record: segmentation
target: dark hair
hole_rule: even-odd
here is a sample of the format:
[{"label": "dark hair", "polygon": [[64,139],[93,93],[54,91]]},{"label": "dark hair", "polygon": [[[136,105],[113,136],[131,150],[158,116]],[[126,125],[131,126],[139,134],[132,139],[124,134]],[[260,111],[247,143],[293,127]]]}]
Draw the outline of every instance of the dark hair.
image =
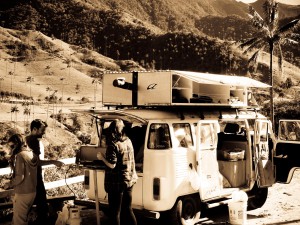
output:
[{"label": "dark hair", "polygon": [[42,127],[43,126],[47,127],[48,126],[46,122],[39,119],[36,119],[32,121],[30,127],[31,132],[34,128],[38,129]]},{"label": "dark hair", "polygon": [[22,151],[22,148],[25,144],[23,137],[19,134],[13,134],[8,140],[7,142],[10,143],[10,142],[14,143],[14,148],[13,148],[11,156],[9,161],[10,165],[10,166],[12,169],[12,171],[14,167],[14,163],[16,154],[17,154]]},{"label": "dark hair", "polygon": [[109,141],[119,141],[123,139],[125,134],[124,133],[124,129],[125,125],[123,121],[120,119],[116,119],[112,121],[109,127],[110,135],[112,136],[109,136]]}]

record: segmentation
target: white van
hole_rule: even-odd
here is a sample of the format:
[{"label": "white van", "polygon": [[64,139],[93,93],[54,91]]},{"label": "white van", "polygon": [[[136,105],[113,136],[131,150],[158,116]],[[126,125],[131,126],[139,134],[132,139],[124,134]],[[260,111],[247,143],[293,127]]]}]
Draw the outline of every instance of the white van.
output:
[{"label": "white van", "polygon": [[[125,122],[127,135],[132,141],[135,152],[136,169],[139,178],[133,189],[133,206],[134,210],[148,217],[165,219],[172,224],[194,224],[199,220],[203,207],[212,207],[228,203],[233,192],[237,190],[242,190],[248,193],[248,209],[260,208],[266,201],[268,193],[268,188],[276,182],[276,176],[281,170],[281,161],[285,161],[286,169],[281,174],[279,182],[289,182],[291,178],[289,171],[297,167],[297,163],[289,164],[284,145],[287,144],[294,145],[299,142],[288,143],[276,142],[271,123],[253,107],[249,107],[249,101],[254,99],[248,97],[251,92],[246,88],[228,87],[223,83],[221,88],[215,88],[213,83],[209,89],[195,85],[195,73],[192,82],[188,85],[188,78],[177,74],[187,74],[181,71],[170,71],[164,78],[171,76],[170,87],[174,87],[174,78],[187,79],[180,85],[187,85],[190,90],[179,88],[180,91],[184,90],[180,97],[187,98],[187,102],[174,101],[173,90],[169,94],[168,99],[155,93],[157,99],[151,98],[147,104],[146,98],[140,96],[143,91],[136,87],[144,86],[148,88],[150,84],[140,83],[139,76],[132,85],[126,84],[128,77],[120,79],[120,74],[110,74],[108,78],[104,77],[103,90],[103,100],[106,93],[110,95],[106,106],[118,106],[110,110],[89,110],[83,111],[92,115],[95,120],[96,139],[89,145],[83,145],[77,153],[77,163],[86,167],[85,178],[85,185],[89,199],[99,201],[103,210],[107,203],[107,194],[104,189],[104,164],[95,157],[99,151],[106,152],[106,131],[111,121],[117,118],[121,119]],[[123,96],[110,97],[114,95],[124,95],[119,92],[117,81],[128,86],[123,89],[127,95],[125,104],[110,103],[116,100],[121,101]],[[206,102],[190,101],[196,96],[203,95],[202,89],[206,94]],[[300,154],[295,151],[298,145],[287,154]],[[105,85],[114,83],[114,91]],[[275,153],[275,146],[280,147],[280,154]],[[151,87],[158,85],[149,78],[145,80],[151,80]],[[234,97],[230,92],[239,93]],[[153,73],[153,78],[159,74]],[[166,92],[162,87],[161,93]],[[127,91],[132,92],[129,97]],[[279,163],[275,167],[274,162]]]}]

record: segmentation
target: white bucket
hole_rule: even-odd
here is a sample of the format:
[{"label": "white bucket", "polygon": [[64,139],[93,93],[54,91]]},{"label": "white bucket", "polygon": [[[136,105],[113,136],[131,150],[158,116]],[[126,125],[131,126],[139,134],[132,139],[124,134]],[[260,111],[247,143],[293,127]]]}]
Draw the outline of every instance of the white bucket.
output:
[{"label": "white bucket", "polygon": [[228,203],[229,215],[229,222],[233,225],[246,225],[247,223],[247,201],[233,201]]}]

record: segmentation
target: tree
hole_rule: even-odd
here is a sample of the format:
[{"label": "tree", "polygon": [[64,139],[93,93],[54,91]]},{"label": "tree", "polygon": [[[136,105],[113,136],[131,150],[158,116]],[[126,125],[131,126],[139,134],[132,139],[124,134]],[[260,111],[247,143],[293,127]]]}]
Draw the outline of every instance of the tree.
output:
[{"label": "tree", "polygon": [[60,80],[62,83],[62,96],[60,100],[61,102],[61,112],[62,110],[63,104],[64,90],[64,82],[65,78],[61,77],[63,78],[60,78]]},{"label": "tree", "polygon": [[17,105],[13,106],[11,108],[11,113],[15,113],[15,126],[17,122],[17,115],[19,111],[19,110]]},{"label": "tree", "polygon": [[249,6],[250,17],[253,25],[258,30],[253,36],[253,37],[247,40],[240,45],[241,48],[247,47],[244,52],[247,53],[253,50],[255,50],[254,54],[249,58],[249,64],[255,67],[257,66],[257,60],[260,52],[267,49],[270,54],[269,76],[270,84],[270,108],[271,120],[274,125],[274,113],[273,90],[274,86],[273,81],[273,56],[275,51],[278,51],[278,66],[280,72],[282,72],[282,67],[283,57],[282,50],[281,46],[285,44],[298,44],[298,42],[292,39],[298,35],[293,33],[294,29],[299,25],[299,19],[296,19],[288,23],[281,27],[278,26],[279,19],[278,14],[279,12],[278,7],[278,3],[274,0],[266,0],[263,6],[264,14],[265,18],[263,19],[255,10],[252,6]]},{"label": "tree", "polygon": [[[25,79],[27,80],[25,81],[30,83],[30,99],[32,104],[33,114],[34,116],[34,103],[31,91],[32,83],[34,81],[34,77],[29,76]],[[25,67],[27,65],[26,63]]]},{"label": "tree", "polygon": [[75,89],[76,94],[78,94],[80,91],[80,85],[78,84],[76,84]]},{"label": "tree", "polygon": [[48,91],[49,93],[47,96],[48,103],[47,106],[47,114],[46,119],[47,117],[46,121],[48,119],[48,115],[50,100],[50,93],[52,91],[51,87],[47,87],[46,89],[47,93]]},{"label": "tree", "polygon": [[12,93],[13,87],[12,89],[13,85],[12,87],[13,81],[14,72],[13,71],[9,71],[8,75],[12,76],[11,77],[11,95]]},{"label": "tree", "polygon": [[23,115],[24,113],[24,132],[26,133],[29,129],[25,127],[27,127],[30,115],[30,103],[26,101],[27,102],[23,102],[22,105],[24,108]]},{"label": "tree", "polygon": [[94,107],[96,110],[96,98],[97,88],[97,84],[102,84],[100,83],[102,82],[97,79],[93,79],[92,82],[93,85],[94,83]]},{"label": "tree", "polygon": [[[0,77],[0,89],[2,92],[2,81],[4,81],[4,78],[2,77]],[[2,98],[2,100],[3,100],[3,99]]]}]

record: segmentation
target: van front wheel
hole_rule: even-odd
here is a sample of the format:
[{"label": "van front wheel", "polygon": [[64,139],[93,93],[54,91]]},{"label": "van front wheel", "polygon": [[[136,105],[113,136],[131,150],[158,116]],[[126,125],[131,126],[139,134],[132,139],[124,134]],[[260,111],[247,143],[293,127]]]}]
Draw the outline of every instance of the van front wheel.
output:
[{"label": "van front wheel", "polygon": [[[179,199],[173,207],[172,209],[166,212],[162,215],[162,219],[173,225],[193,225],[199,221],[200,217],[200,211],[199,200],[200,198],[190,196],[186,196]],[[169,222],[172,221],[171,223]]]}]

